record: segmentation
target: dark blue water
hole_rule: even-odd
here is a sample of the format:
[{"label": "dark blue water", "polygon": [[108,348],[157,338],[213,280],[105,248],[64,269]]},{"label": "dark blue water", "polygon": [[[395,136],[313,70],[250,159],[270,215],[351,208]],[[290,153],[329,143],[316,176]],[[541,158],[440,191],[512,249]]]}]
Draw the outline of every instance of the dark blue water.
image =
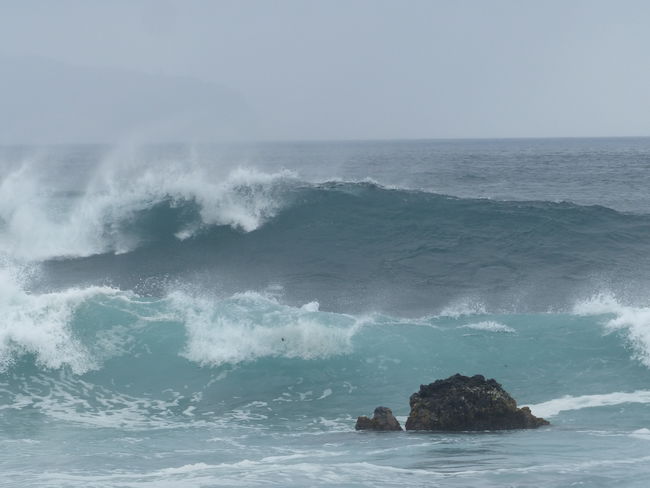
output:
[{"label": "dark blue water", "polygon": [[[646,486],[650,419],[650,314],[648,284],[650,273],[650,139],[522,140],[287,143],[216,146],[168,145],[142,148],[86,146],[0,148],[0,457],[6,486],[313,486],[384,486],[441,484],[452,486]],[[422,384],[457,372],[495,377],[523,404],[552,421],[552,426],[532,432],[375,435],[353,431],[355,417],[385,403],[403,418],[408,414],[408,396]]]}]

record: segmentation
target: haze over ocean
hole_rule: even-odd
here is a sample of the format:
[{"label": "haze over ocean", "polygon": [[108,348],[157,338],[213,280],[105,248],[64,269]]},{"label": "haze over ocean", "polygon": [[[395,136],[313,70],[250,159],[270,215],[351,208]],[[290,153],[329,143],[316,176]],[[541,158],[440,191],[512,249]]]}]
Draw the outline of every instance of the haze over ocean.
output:
[{"label": "haze over ocean", "polygon": [[[639,0],[514,1],[373,0],[335,1],[188,0],[86,1],[0,0],[0,486],[107,488],[251,486],[646,487],[650,485],[650,126],[649,3]],[[423,385],[456,373],[494,378],[523,406],[552,423],[535,430],[487,432],[356,432],[355,419],[383,404],[403,423],[409,413],[409,396]]]}]

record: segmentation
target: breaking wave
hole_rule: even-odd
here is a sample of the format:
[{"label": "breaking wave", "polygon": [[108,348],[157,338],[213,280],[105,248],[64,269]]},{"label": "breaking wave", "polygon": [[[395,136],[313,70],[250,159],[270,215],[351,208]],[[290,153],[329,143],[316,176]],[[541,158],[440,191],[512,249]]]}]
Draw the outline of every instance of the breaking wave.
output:
[{"label": "breaking wave", "polygon": [[174,236],[180,240],[188,238],[205,226],[229,226],[247,232],[252,231],[274,216],[286,203],[287,189],[298,184],[295,175],[288,171],[270,174],[239,168],[220,178],[210,177],[200,167],[189,171],[182,165],[165,164],[159,166],[144,168],[137,172],[116,169],[110,166],[91,180],[82,191],[56,192],[43,182],[29,165],[22,166],[4,177],[0,183],[0,253],[13,258],[30,261],[66,257],[79,257],[108,252],[123,253],[130,251],[145,243]]},{"label": "breaking wave", "polygon": [[5,372],[22,356],[31,356],[40,367],[47,369],[69,368],[74,374],[82,374],[101,367],[101,362],[115,356],[135,354],[149,347],[148,340],[160,341],[171,328],[177,331],[168,338],[180,342],[169,345],[177,354],[201,365],[215,366],[245,362],[267,357],[314,359],[350,352],[352,338],[363,322],[351,316],[320,312],[316,301],[297,308],[280,304],[277,300],[254,292],[239,293],[225,300],[191,295],[182,291],[174,291],[162,299],[147,299],[125,291],[107,287],[72,288],[61,292],[34,294],[25,292],[13,274],[3,269],[0,273],[1,292],[0,305],[0,369]]},{"label": "breaking wave", "polygon": [[[3,379],[0,396],[9,395],[5,404],[20,408],[27,392],[33,406],[64,417],[73,406],[61,407],[61,400],[105,396],[127,423],[146,416],[137,405],[145,405],[155,422],[171,423],[168,415],[187,417],[195,410],[206,411],[206,392],[213,388],[237,391],[243,381],[254,391],[268,388],[279,402],[327,401],[332,396],[339,402],[356,390],[375,396],[402,398],[411,388],[407,377],[440,377],[458,371],[469,373],[479,371],[508,381],[511,369],[518,382],[511,385],[538,415],[553,416],[565,411],[630,403],[648,403],[648,394],[639,383],[618,381],[632,393],[602,391],[604,375],[625,378],[628,371],[641,365],[647,368],[650,345],[644,338],[648,328],[647,309],[628,307],[601,298],[577,304],[574,314],[505,315],[475,314],[439,315],[409,319],[377,314],[355,315],[321,311],[316,301],[292,307],[267,294],[249,291],[222,298],[178,288],[161,298],[142,297],[130,291],[95,286],[43,293],[29,293],[22,288],[19,268],[5,268],[0,275],[0,363]],[[543,385],[530,386],[528,378],[540,368],[544,369],[544,381],[552,392],[563,388],[569,396],[549,401]],[[283,371],[310,385],[310,391],[278,388],[273,382],[282,383]],[[189,380],[203,385],[189,397],[180,393]],[[104,420],[94,418],[95,407],[89,407],[90,420],[100,426]],[[357,384],[356,377],[364,377],[364,385]],[[465,351],[462,358],[455,351]]]},{"label": "breaking wave", "polygon": [[0,256],[9,262],[42,263],[44,289],[66,288],[81,283],[128,289],[155,283],[140,292],[161,296],[167,291],[159,282],[199,280],[209,288],[232,285],[226,294],[280,284],[293,304],[309,302],[318,296],[326,309],[359,312],[371,310],[418,315],[443,312],[453,314],[455,309],[524,311],[569,310],[575,299],[591,294],[597,288],[629,294],[632,301],[642,301],[642,288],[650,271],[650,257],[641,244],[650,240],[650,216],[628,214],[597,206],[582,206],[570,203],[503,201],[463,198],[382,186],[370,181],[308,183],[289,171],[270,173],[240,168],[217,175],[201,167],[163,163],[140,168],[109,166],[89,179],[80,190],[64,192],[51,190],[26,166],[9,173],[0,184]]},{"label": "breaking wave", "polygon": [[620,331],[626,338],[627,344],[634,352],[634,357],[648,367],[650,367],[650,307],[644,307],[624,305],[613,296],[600,294],[591,299],[578,303],[574,308],[574,313],[589,316],[600,316],[606,330],[611,333]]}]

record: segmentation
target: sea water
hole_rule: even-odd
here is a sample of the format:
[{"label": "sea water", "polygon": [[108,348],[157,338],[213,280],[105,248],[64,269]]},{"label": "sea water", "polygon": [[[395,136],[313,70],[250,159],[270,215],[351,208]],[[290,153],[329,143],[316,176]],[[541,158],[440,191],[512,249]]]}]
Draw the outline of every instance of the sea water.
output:
[{"label": "sea water", "polygon": [[[650,475],[650,138],[285,143],[209,145],[3,147],[0,155],[0,486],[80,487],[345,486],[604,486],[647,487]],[[457,373],[492,376],[522,404],[552,424],[533,431],[453,433],[378,433],[354,431],[355,419],[384,404],[403,422],[409,413],[408,398],[420,385]]]}]

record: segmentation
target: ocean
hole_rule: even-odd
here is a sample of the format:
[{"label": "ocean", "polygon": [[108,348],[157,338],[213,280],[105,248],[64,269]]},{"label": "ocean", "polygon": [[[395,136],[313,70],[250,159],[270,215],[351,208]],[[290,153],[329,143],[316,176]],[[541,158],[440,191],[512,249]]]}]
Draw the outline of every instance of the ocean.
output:
[{"label": "ocean", "polygon": [[[0,486],[75,487],[178,487],[255,486],[650,487],[650,138],[600,139],[444,140],[214,144],[6,146],[0,149]],[[403,424],[409,411],[408,397],[422,385],[457,373],[495,378],[520,403],[551,422],[550,426],[528,431],[452,433],[379,433],[354,431],[356,416],[370,414],[377,405],[389,406]]]}]

